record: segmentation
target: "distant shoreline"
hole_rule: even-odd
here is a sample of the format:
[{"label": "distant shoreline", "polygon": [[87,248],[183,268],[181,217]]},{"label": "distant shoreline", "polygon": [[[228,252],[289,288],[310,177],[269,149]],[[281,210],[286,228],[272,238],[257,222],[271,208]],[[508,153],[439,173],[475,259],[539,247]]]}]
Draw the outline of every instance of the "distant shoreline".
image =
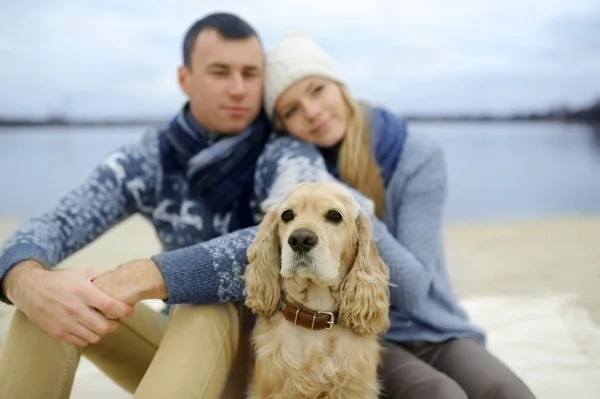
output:
[{"label": "distant shoreline", "polygon": [[[491,122],[550,122],[579,123],[600,126],[600,99],[590,106],[576,110],[569,109],[565,107],[544,112],[529,112],[515,113],[507,115],[466,113],[458,114],[421,114],[397,112],[400,116],[409,122],[476,122],[480,123]],[[0,127],[39,127],[62,126],[86,127],[127,126],[163,126],[168,123],[168,119],[147,120],[138,118],[134,119],[98,119],[78,120],[56,115],[48,118],[20,118],[0,117]]]},{"label": "distant shoreline", "polygon": [[[11,127],[113,127],[141,127],[166,126],[169,121],[145,121],[141,120],[129,121],[116,121],[112,120],[98,121],[66,121],[44,120],[0,120],[0,128]],[[484,116],[480,117],[446,116],[403,116],[403,119],[408,122],[456,123],[487,123],[510,122],[548,122],[571,123],[577,123],[600,126],[600,120],[571,119],[567,118],[537,118],[515,117],[488,117]]]},{"label": "distant shoreline", "polygon": [[169,122],[167,121],[154,121],[134,120],[130,121],[110,120],[54,120],[56,119],[42,120],[16,119],[0,119],[0,128],[5,127],[106,127],[149,126],[162,126]]}]

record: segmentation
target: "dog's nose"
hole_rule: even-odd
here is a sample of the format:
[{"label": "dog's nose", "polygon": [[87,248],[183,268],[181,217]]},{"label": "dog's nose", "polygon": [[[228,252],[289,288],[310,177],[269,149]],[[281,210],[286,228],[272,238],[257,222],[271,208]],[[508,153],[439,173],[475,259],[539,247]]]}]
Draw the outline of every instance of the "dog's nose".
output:
[{"label": "dog's nose", "polygon": [[317,235],[308,230],[300,229],[295,231],[290,235],[288,239],[288,243],[294,252],[307,252],[317,245],[318,241]]}]

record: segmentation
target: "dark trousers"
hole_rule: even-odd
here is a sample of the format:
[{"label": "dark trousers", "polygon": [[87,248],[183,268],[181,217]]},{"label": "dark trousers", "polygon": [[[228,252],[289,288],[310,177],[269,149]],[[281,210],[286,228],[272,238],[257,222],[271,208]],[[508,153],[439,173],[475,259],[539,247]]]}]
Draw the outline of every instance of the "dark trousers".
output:
[{"label": "dark trousers", "polygon": [[503,363],[486,350],[484,346],[473,339],[454,339],[441,343],[417,343],[400,345],[386,342],[380,372],[385,393],[382,398],[395,399],[406,398],[430,399],[531,399],[535,397],[528,387]]}]

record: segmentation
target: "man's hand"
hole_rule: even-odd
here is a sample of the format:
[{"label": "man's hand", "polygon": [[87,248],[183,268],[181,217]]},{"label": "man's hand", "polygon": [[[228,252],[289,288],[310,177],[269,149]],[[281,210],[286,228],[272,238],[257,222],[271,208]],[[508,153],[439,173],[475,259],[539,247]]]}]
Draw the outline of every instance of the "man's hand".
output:
[{"label": "man's hand", "polygon": [[90,269],[72,269],[57,271],[49,271],[36,261],[23,261],[15,266],[8,272],[3,281],[3,288],[6,296],[37,325],[48,334],[62,341],[83,347],[99,341],[101,337],[117,329],[119,321],[109,320],[99,312],[118,318],[133,316],[133,307],[110,296],[98,289],[90,280],[106,272]]},{"label": "man's hand", "polygon": [[[141,300],[148,299],[167,299],[167,292],[165,283],[161,273],[156,264],[151,259],[143,259],[129,262],[122,265],[114,270],[101,275],[94,279],[93,282],[98,288],[109,295],[126,303],[133,305]],[[111,319],[113,315],[108,314]]]}]

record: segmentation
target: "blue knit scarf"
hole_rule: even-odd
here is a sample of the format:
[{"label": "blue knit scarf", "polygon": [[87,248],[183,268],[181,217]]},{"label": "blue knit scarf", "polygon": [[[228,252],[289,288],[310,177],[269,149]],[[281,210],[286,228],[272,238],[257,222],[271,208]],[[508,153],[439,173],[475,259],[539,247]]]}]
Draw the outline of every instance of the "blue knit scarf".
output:
[{"label": "blue knit scarf", "polygon": [[390,181],[402,152],[407,133],[407,129],[406,122],[394,114],[381,108],[371,108],[366,110],[367,116],[370,121],[373,137],[373,148],[377,164],[378,164],[386,187]]},{"label": "blue knit scarf", "polygon": [[205,204],[212,213],[234,212],[231,218],[232,228],[243,228],[253,224],[249,204],[254,178],[255,165],[271,132],[271,126],[263,110],[248,128],[238,134],[220,135],[209,132],[192,118],[188,102],[170,124],[165,136],[169,147],[168,151],[179,168],[183,168],[189,184],[191,196]]}]

